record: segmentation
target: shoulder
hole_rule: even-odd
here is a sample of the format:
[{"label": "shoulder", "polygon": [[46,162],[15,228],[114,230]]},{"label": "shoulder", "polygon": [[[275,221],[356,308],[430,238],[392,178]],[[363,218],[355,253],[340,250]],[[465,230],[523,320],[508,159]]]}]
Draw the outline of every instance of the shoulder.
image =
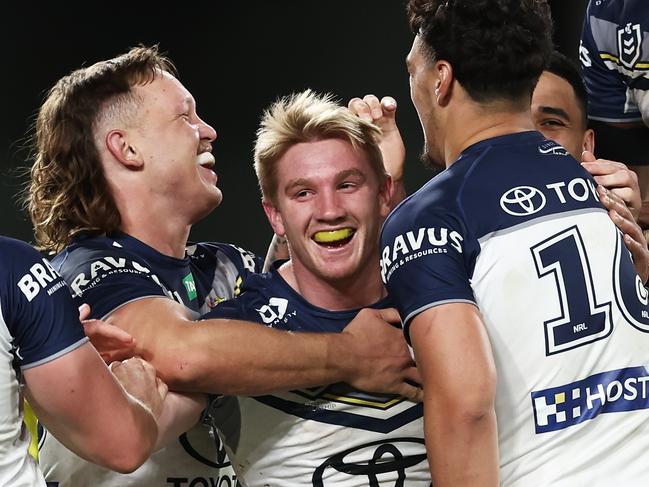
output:
[{"label": "shoulder", "polygon": [[52,260],[54,267],[66,277],[68,273],[85,267],[89,269],[109,266],[126,267],[147,267],[147,258],[140,252],[136,252],[124,246],[117,240],[101,236],[97,237],[79,239],[67,247]]},{"label": "shoulder", "polygon": [[287,293],[286,284],[275,271],[263,273],[249,273],[243,281],[241,288],[241,292],[237,297],[221,302],[207,314],[203,316],[204,319],[217,318],[226,318],[247,320],[266,324],[267,308],[274,306],[281,308],[285,307],[283,303],[288,302],[285,297]]},{"label": "shoulder", "polygon": [[381,234],[381,240],[393,239],[397,236],[416,230],[424,231],[435,226],[448,227],[448,222],[461,220],[462,211],[459,205],[459,196],[463,182],[464,167],[454,166],[438,174],[394,209],[384,223]]},{"label": "shoulder", "polygon": [[0,236],[0,261],[4,270],[10,267],[23,266],[27,263],[32,263],[42,260],[42,257],[38,251],[26,243],[19,240],[4,236]]},{"label": "shoulder", "polygon": [[157,295],[166,295],[166,291],[159,274],[161,264],[155,260],[154,250],[139,242],[126,238],[110,238],[104,236],[78,239],[53,259],[54,267],[70,285],[71,292],[74,298],[90,304],[96,317],[103,316],[117,305],[144,296]]},{"label": "shoulder", "polygon": [[2,278],[0,282],[0,291],[3,296],[11,295],[18,288],[30,303],[41,290],[56,285],[57,289],[61,288],[61,278],[47,259],[29,245],[18,240],[6,237],[0,237],[0,266],[2,270]]},{"label": "shoulder", "polygon": [[254,253],[233,244],[216,242],[199,242],[188,246],[188,253],[194,262],[200,266],[201,261],[205,261],[210,260],[216,263],[224,264],[228,262],[232,264],[241,272],[260,272],[264,263]]}]

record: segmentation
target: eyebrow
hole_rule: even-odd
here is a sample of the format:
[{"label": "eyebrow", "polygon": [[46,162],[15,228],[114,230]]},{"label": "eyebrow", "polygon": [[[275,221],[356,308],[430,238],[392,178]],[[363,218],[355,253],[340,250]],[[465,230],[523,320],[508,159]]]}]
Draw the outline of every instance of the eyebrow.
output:
[{"label": "eyebrow", "polygon": [[195,100],[189,94],[188,96],[184,96],[180,102],[180,107],[181,105],[183,111],[187,109],[192,110],[190,109],[195,108]]},{"label": "eyebrow", "polygon": [[297,187],[308,186],[309,184],[309,180],[305,178],[299,178],[289,181],[284,190],[286,194],[290,193],[293,189]]},{"label": "eyebrow", "polygon": [[364,181],[366,177],[364,173],[357,169],[349,169],[343,171],[337,175],[337,180],[341,180],[345,179],[349,177],[358,177]]},{"label": "eyebrow", "polygon": [[566,111],[560,108],[553,107],[547,106],[541,106],[540,108],[539,106],[539,111],[545,114],[558,116],[570,121],[570,117]]},{"label": "eyebrow", "polygon": [[[363,182],[367,179],[364,173],[357,169],[350,169],[342,171],[336,175],[336,181],[341,181],[347,178],[352,177],[356,177],[360,178]],[[296,178],[288,182],[284,189],[285,193],[290,193],[295,187],[309,186],[312,184],[310,178]]]}]

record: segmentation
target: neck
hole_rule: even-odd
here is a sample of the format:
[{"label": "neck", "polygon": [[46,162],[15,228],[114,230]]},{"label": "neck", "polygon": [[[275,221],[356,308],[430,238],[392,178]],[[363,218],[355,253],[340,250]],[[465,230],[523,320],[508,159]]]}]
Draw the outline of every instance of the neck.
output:
[{"label": "neck", "polygon": [[154,206],[130,201],[127,205],[118,205],[122,221],[120,230],[136,238],[165,255],[182,259],[185,255],[185,250],[190,231],[191,225],[181,221],[177,216],[169,218],[160,215],[170,214]]},{"label": "neck", "polygon": [[281,266],[279,270],[280,274],[293,289],[310,303],[321,308],[333,311],[341,311],[365,307],[371,305],[387,295],[386,291],[382,283],[378,264],[364,272],[359,272],[345,279],[335,280],[325,280],[312,274],[306,269],[296,267],[290,260]]},{"label": "neck", "polygon": [[526,110],[517,110],[508,105],[500,105],[494,104],[486,108],[473,104],[467,104],[451,112],[446,122],[446,142],[444,148],[444,156],[447,168],[453,164],[464,150],[477,142],[499,136],[527,131],[535,130],[528,104]]}]

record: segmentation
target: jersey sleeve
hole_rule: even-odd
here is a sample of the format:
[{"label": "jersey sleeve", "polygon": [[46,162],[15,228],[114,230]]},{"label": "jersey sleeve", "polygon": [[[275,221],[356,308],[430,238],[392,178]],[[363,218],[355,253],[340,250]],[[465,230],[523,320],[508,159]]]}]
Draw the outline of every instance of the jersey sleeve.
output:
[{"label": "jersey sleeve", "polygon": [[68,283],[77,306],[87,302],[91,307],[91,317],[96,318],[103,318],[121,306],[130,302],[147,297],[169,297],[169,291],[165,289],[161,281],[149,267],[147,263],[135,254],[118,247],[95,249],[81,248],[74,249],[70,254],[57,257],[54,262],[56,266]]},{"label": "jersey sleeve", "polygon": [[585,16],[579,54],[584,81],[588,92],[588,114],[591,119],[610,123],[625,122],[637,122],[649,118],[644,100],[644,94],[649,88],[649,55],[649,18],[646,13],[645,0],[626,0],[624,6],[622,0],[615,0],[607,3],[591,1]]},{"label": "jersey sleeve", "polygon": [[381,237],[381,276],[401,315],[404,325],[404,331],[407,337],[410,322],[416,315],[429,308],[439,305],[454,302],[463,302],[476,303],[470,283],[470,257],[467,251],[467,232],[460,219],[456,218],[446,209],[426,209],[424,214],[413,215],[412,208],[401,206],[394,211],[384,225]]},{"label": "jersey sleeve", "polygon": [[83,329],[79,321],[78,309],[74,304],[64,280],[40,254],[26,244],[14,240],[3,239],[0,261],[3,269],[2,287],[0,291],[2,317],[12,337],[22,369],[34,367],[51,361],[79,347],[87,341]]},{"label": "jersey sleeve", "polygon": [[248,273],[261,273],[263,268],[263,260],[254,253],[232,244],[222,244],[221,249],[227,255],[237,268],[242,276]]}]

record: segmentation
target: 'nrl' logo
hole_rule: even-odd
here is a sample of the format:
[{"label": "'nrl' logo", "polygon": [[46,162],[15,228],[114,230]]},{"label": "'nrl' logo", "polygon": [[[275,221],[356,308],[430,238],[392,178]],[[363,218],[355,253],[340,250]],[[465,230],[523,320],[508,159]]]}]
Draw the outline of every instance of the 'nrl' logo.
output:
[{"label": "'nrl' logo", "polygon": [[639,24],[635,24],[627,23],[626,26],[622,27],[617,30],[617,35],[619,58],[621,64],[628,69],[633,69],[636,63],[639,59],[641,55],[642,41],[642,33]]}]

